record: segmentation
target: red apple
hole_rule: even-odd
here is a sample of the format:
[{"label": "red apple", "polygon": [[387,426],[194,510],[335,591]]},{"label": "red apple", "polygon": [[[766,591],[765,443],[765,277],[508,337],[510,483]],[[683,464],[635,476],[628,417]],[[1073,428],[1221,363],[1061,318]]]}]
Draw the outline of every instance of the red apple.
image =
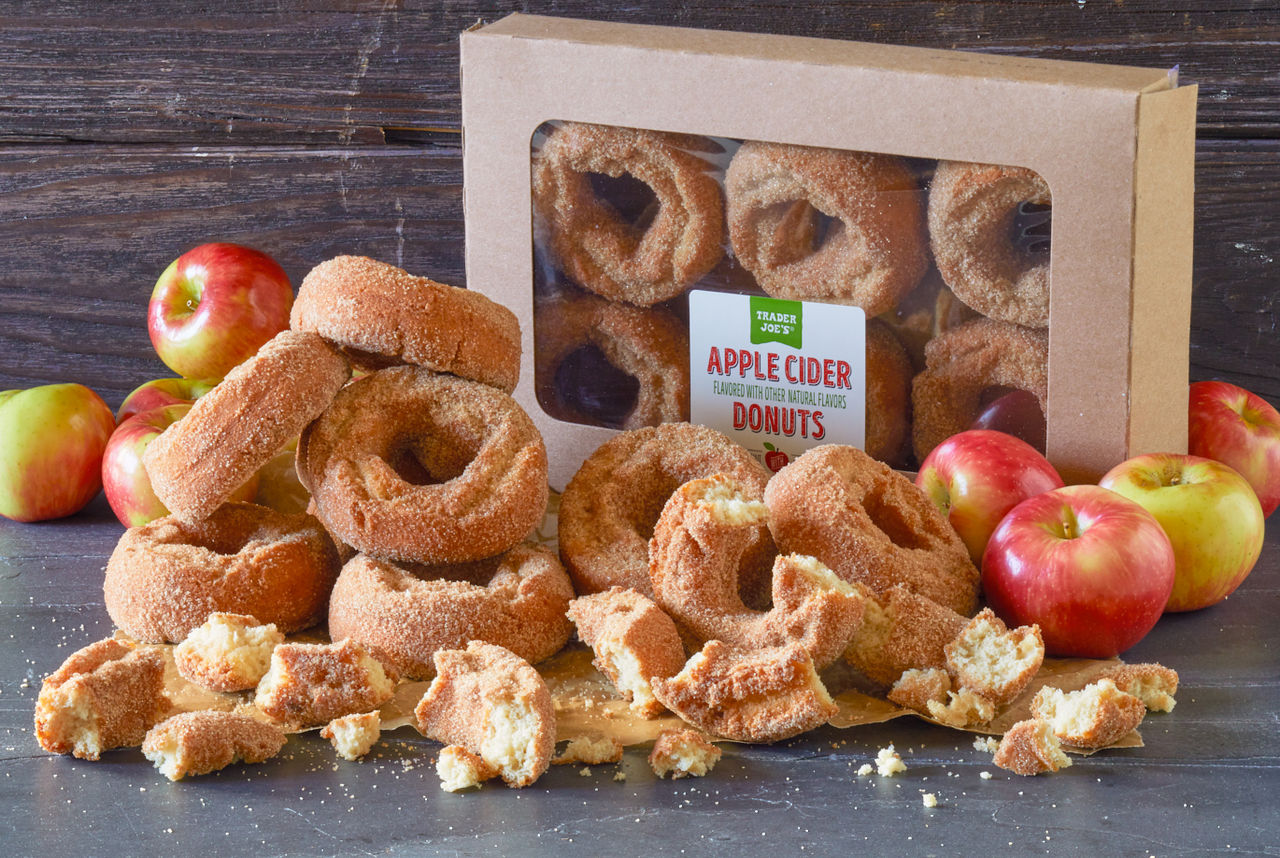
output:
[{"label": "red apple", "polygon": [[1206,607],[1224,599],[1249,575],[1261,552],[1264,534],[1264,516],[1258,498],[1248,482],[1229,466],[1207,458],[1178,454],[1148,454],[1127,460],[1105,474],[1100,484],[1144,506],[1159,522],[1171,541],[1176,560],[1176,579],[1165,609],[1169,611],[1188,611]]},{"label": "red apple", "polygon": [[232,243],[204,244],[183,254],[162,273],[154,288],[148,308],[148,327],[152,343],[162,362],[186,378],[219,378],[253,354],[267,341],[288,326],[293,297],[291,283],[280,265],[260,251]]},{"label": "red apple", "polygon": [[1012,509],[999,524],[988,543],[982,562],[982,585],[989,605],[1010,626],[1039,623],[1047,651],[1058,656],[1110,658],[1136,644],[1159,620],[1174,583],[1174,549],[1155,517],[1137,504],[1112,491],[1095,486],[1081,485],[1061,488],[1029,498]]},{"label": "red apple", "polygon": [[0,392],[0,515],[26,523],[68,516],[82,509],[101,490],[101,463],[105,446],[116,423],[109,407],[96,393],[81,384],[55,384],[26,389]]},{"label": "red apple", "polygon": [[1190,385],[1189,426],[1189,453],[1225,463],[1241,474],[1256,491],[1265,516],[1269,516],[1280,504],[1280,412],[1261,397],[1234,385],[1218,381],[1200,381]]},{"label": "red apple", "polygon": [[1045,415],[1036,396],[1027,390],[1015,389],[991,401],[973,422],[970,429],[987,429],[1005,432],[1025,441],[1038,451],[1043,452],[1046,448],[1047,425]]},{"label": "red apple", "polygon": [[[109,505],[119,521],[126,527],[139,526],[170,513],[156,496],[142,461],[142,455],[147,446],[169,426],[183,417],[191,408],[191,403],[177,403],[137,414],[123,421],[111,436],[102,460],[102,482]],[[254,477],[234,493],[231,500],[252,501],[258,486],[258,477]]]},{"label": "red apple", "polygon": [[161,378],[143,383],[126,396],[116,414],[117,426],[132,416],[161,407],[183,403],[192,403],[211,390],[220,381],[218,379]]},{"label": "red apple", "polygon": [[1063,486],[1063,480],[1047,459],[1026,442],[1009,434],[991,430],[968,430],[952,436],[932,450],[921,464],[915,482],[944,514],[965,543],[975,564],[980,564],[989,538],[1007,512],[1025,499]]}]

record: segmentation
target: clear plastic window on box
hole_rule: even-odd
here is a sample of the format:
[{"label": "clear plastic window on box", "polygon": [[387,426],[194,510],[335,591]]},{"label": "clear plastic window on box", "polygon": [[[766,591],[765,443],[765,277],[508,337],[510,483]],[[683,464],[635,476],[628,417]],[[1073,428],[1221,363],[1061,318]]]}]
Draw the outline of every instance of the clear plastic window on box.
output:
[{"label": "clear plastic window on box", "polygon": [[[1048,351],[1050,192],[1042,177],[1027,168],[944,161],[550,120],[531,138],[535,382],[537,403],[552,417],[571,423],[625,429],[690,419],[691,378],[695,413],[700,408],[699,384],[714,375],[715,395],[726,396],[725,414],[751,434],[758,456],[780,450],[794,457],[805,447],[828,440],[835,413],[851,397],[865,397],[859,442],[868,453],[897,467],[912,467],[942,438],[971,427],[1007,430],[1044,450]],[[728,311],[725,296],[740,296],[752,319],[742,343],[710,344],[690,356],[691,317],[694,343]],[[828,346],[818,356],[800,348],[799,326],[813,332],[821,326]],[[847,307],[860,307],[866,328],[841,341]]]}]

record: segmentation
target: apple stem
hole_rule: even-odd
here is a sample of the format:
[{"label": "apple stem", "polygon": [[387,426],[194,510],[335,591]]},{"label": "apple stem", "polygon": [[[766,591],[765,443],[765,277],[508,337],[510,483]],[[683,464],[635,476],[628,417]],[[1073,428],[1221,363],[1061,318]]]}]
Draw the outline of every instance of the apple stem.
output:
[{"label": "apple stem", "polygon": [[1062,529],[1062,534],[1065,539],[1074,539],[1079,537],[1080,531],[1078,520],[1073,510],[1067,508],[1063,510]]}]

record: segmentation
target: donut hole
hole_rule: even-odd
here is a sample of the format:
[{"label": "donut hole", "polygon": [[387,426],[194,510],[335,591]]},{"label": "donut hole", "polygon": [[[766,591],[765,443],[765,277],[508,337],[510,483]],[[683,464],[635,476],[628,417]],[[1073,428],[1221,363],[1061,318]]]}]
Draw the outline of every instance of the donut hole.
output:
[{"label": "donut hole", "polygon": [[219,555],[228,556],[237,555],[259,536],[256,529],[245,530],[241,529],[204,527],[187,531],[184,540],[191,545]]},{"label": "donut hole", "polygon": [[620,220],[640,232],[645,231],[655,218],[660,204],[654,191],[648,184],[628,173],[613,176],[602,173],[591,172],[586,175],[595,198],[608,203],[616,212]]},{"label": "donut hole", "polygon": [[401,480],[412,485],[422,486],[442,484],[461,476],[478,452],[478,443],[469,443],[469,439],[454,437],[447,438],[432,432],[430,437],[422,439],[404,438],[394,445],[385,457],[385,461]]},{"label": "donut hole", "polygon": [[1050,204],[1044,204],[1031,201],[1023,201],[1017,205],[1011,220],[1011,242],[1022,253],[1031,257],[1043,257],[1049,254],[1051,247],[1052,208]]},{"label": "donut hole", "polygon": [[554,389],[561,408],[602,426],[619,429],[637,405],[640,387],[639,381],[612,364],[600,348],[592,344],[584,344],[568,354],[556,369],[554,376]]},{"label": "donut hole", "polygon": [[774,204],[765,209],[760,218],[761,225],[769,228],[772,233],[772,239],[761,246],[762,261],[773,268],[798,262],[815,253],[842,228],[842,222],[816,208],[806,198]]},{"label": "donut hole", "polygon": [[925,535],[917,532],[921,529],[918,522],[908,522],[904,516],[906,506],[897,501],[890,501],[876,493],[863,498],[863,508],[874,526],[880,530],[894,545],[907,550],[932,548],[931,543]]}]

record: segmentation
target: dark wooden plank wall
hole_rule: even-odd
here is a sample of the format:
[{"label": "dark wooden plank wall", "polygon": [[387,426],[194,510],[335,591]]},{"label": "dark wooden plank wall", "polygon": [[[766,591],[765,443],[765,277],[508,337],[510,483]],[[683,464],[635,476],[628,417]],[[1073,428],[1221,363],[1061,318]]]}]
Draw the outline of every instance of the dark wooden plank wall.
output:
[{"label": "dark wooden plank wall", "polygon": [[145,303],[158,273],[183,249],[210,239],[252,243],[279,258],[296,282],[316,262],[340,252],[361,252],[460,284],[463,278],[457,41],[461,29],[517,11],[626,21],[816,36],[1178,68],[1183,80],[1201,85],[1197,154],[1197,229],[1191,362],[1193,378],[1228,377],[1280,402],[1280,360],[1276,360],[1280,243],[1280,2],[1213,0],[1170,2],[1067,0],[1012,2],[664,2],[613,4],[595,0],[509,4],[474,2],[126,2],[0,0],[0,389],[64,380],[87,382],[114,404],[138,382],[168,373],[151,351],[144,326]]}]

